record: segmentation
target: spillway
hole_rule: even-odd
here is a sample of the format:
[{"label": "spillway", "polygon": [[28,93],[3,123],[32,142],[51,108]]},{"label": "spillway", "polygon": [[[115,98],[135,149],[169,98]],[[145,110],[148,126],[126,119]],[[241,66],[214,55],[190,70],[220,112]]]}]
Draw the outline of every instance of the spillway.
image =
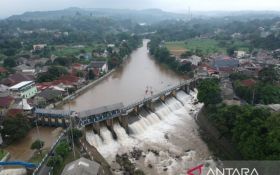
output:
[{"label": "spillway", "polygon": [[[129,126],[130,133],[128,135],[124,129],[118,122],[114,122],[113,129],[117,139],[115,140],[110,130],[106,127],[101,127],[100,132],[100,136],[95,134],[91,131],[87,131],[86,136],[89,143],[97,148],[98,150],[109,162],[114,160],[116,154],[128,153],[135,148],[141,149],[146,156],[137,162],[144,167],[151,163],[157,167],[151,172],[148,167],[146,171],[151,174],[179,174],[185,172],[184,167],[187,161],[194,160],[204,159],[208,156],[208,151],[207,147],[197,134],[197,126],[191,115],[190,110],[198,109],[198,106],[194,105],[193,102],[196,96],[196,92],[192,92],[191,96],[182,91],[178,91],[175,97],[169,97],[163,102],[158,103],[155,107],[155,112],[148,111],[131,117],[135,118],[134,122],[130,123]],[[157,150],[160,155],[156,155],[148,150]],[[165,173],[164,167],[169,167]],[[192,150],[186,152],[185,150]],[[178,157],[182,157],[179,160]]]}]

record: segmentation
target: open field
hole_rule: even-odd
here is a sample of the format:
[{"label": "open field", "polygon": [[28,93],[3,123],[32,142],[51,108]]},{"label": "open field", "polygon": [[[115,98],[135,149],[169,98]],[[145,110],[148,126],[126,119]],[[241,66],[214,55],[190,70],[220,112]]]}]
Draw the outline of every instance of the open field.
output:
[{"label": "open field", "polygon": [[204,55],[206,55],[218,52],[223,54],[226,53],[226,49],[218,45],[218,42],[212,39],[189,39],[191,40],[182,41],[170,42],[166,42],[166,46],[170,51],[173,54],[177,56],[179,56],[183,53],[188,50],[194,50],[198,49],[201,50]]},{"label": "open field", "polygon": [[180,55],[188,50],[193,50],[200,49],[203,55],[207,55],[211,54],[216,53],[226,54],[227,52],[226,44],[228,46],[234,47],[239,50],[242,50],[248,52],[249,50],[249,48],[248,43],[241,41],[231,41],[224,44],[224,46],[221,46],[221,44],[219,44],[219,42],[213,39],[188,39],[190,40],[182,41],[166,42],[165,45],[173,55],[177,56],[181,56]]},{"label": "open field", "polygon": [[82,48],[79,48],[71,46],[67,46],[63,47],[56,47],[56,49],[53,53],[54,55],[59,56],[66,56],[77,55],[79,54],[81,50],[83,50],[90,53],[92,52],[93,47],[86,46]]}]

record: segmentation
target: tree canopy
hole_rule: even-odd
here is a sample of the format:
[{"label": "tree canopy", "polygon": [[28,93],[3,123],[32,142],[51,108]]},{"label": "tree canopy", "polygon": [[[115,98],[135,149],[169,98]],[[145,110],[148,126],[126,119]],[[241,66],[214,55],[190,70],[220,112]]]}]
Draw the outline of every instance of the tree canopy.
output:
[{"label": "tree canopy", "polygon": [[222,100],[221,95],[221,91],[219,87],[219,80],[217,79],[205,79],[201,81],[198,86],[198,95],[197,97],[199,102],[203,102],[206,106],[210,104],[216,104],[221,102]]},{"label": "tree canopy", "polygon": [[22,115],[18,115],[15,117],[6,117],[8,118],[3,121],[3,128],[1,131],[3,138],[5,142],[9,143],[17,141],[22,138],[27,134],[31,127],[30,124],[26,118]]}]

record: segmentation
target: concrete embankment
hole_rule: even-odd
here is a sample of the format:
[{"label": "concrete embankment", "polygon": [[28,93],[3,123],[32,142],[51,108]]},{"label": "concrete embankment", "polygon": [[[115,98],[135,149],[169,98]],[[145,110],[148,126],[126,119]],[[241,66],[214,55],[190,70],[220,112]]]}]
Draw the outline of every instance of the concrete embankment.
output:
[{"label": "concrete embankment", "polygon": [[200,129],[201,136],[203,139],[207,144],[209,148],[214,154],[218,159],[227,160],[241,160],[242,158],[240,154],[237,150],[233,143],[232,143],[226,138],[220,134],[220,133],[210,120],[208,119],[205,107],[203,107],[198,114],[196,119]]},{"label": "concrete embankment", "polygon": [[88,89],[93,87],[95,86],[112,74],[115,70],[116,69],[112,69],[112,70],[103,76],[99,78],[98,79],[93,81],[77,90],[72,94],[69,94],[71,95],[65,97],[60,101],[54,104],[51,104],[47,106],[45,107],[49,109],[65,104],[67,101],[72,100],[76,98],[80,95],[87,91]]}]

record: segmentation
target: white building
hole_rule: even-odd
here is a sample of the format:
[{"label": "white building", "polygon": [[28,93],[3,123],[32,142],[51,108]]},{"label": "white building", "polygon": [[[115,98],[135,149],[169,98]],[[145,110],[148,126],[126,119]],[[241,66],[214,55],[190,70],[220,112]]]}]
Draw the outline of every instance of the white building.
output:
[{"label": "white building", "polygon": [[37,91],[37,89],[35,85],[35,82],[33,81],[25,81],[21,82],[9,88],[11,95],[18,97],[24,98],[28,99],[31,98],[36,95]]}]

